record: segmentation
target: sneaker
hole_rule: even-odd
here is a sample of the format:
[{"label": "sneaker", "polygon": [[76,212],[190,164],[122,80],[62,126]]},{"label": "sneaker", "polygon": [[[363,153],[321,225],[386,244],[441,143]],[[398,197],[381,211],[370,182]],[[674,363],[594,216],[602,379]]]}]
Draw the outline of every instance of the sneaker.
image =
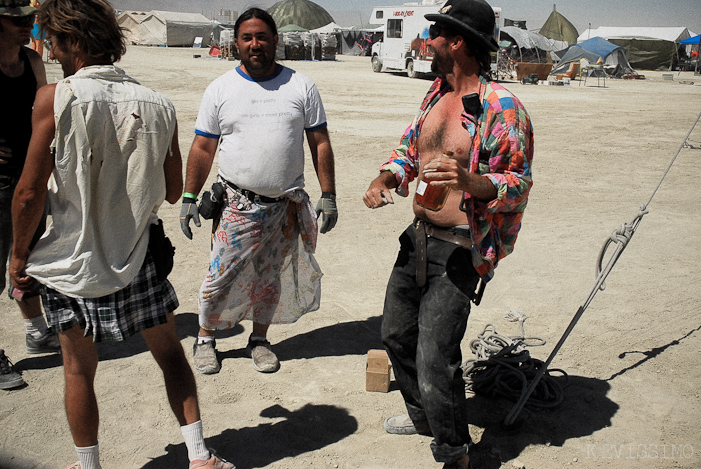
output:
[{"label": "sneaker", "polygon": [[65,469],[81,469],[81,465],[79,461],[76,462],[71,464],[66,467]]},{"label": "sneaker", "polygon": [[213,455],[209,460],[195,460],[191,461],[189,465],[189,469],[203,468],[218,469],[235,469],[235,465]]},{"label": "sneaker", "polygon": [[253,359],[253,366],[256,371],[264,373],[271,373],[277,371],[280,365],[279,361],[276,355],[272,352],[270,343],[266,340],[265,341],[257,340],[253,341],[249,340],[246,350],[247,355]]},{"label": "sneaker", "polygon": [[0,349],[0,389],[12,389],[21,386],[25,384],[20,372],[16,371],[12,363],[6,355],[5,356],[4,350]]},{"label": "sneaker", "polygon": [[428,422],[426,420],[413,422],[407,414],[403,414],[387,418],[384,422],[384,427],[387,432],[391,434],[409,435],[420,434],[428,436],[432,435]]},{"label": "sneaker", "polygon": [[26,336],[26,350],[28,354],[60,353],[61,349],[60,342],[57,334],[49,330],[44,335],[37,339],[28,334]]},{"label": "sneaker", "polygon": [[217,358],[216,349],[216,340],[208,341],[198,345],[197,338],[193,347],[193,359],[195,370],[202,374],[214,374],[219,372],[221,368],[220,364]]}]

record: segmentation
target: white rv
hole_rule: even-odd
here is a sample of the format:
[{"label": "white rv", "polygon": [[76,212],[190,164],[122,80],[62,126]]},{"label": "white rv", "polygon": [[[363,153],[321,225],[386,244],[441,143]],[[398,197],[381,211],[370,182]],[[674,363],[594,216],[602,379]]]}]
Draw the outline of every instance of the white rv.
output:
[{"label": "white rv", "polygon": [[[378,72],[384,69],[405,71],[409,77],[414,78],[431,71],[432,52],[426,44],[428,37],[428,28],[432,22],[423,16],[430,13],[437,13],[444,4],[446,0],[423,0],[422,3],[407,3],[397,6],[374,7],[369,22],[373,24],[384,25],[384,32],[383,39],[372,46],[371,59],[373,71]],[[498,43],[499,33],[504,24],[500,7],[493,7],[496,20],[494,36]],[[492,69],[496,70],[496,54],[493,54],[493,62]]]}]

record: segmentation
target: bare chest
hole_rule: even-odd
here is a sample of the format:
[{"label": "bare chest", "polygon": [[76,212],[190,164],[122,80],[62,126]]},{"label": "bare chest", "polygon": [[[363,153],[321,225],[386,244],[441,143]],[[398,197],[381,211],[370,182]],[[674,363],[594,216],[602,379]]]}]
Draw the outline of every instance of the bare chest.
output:
[{"label": "bare chest", "polygon": [[469,157],[469,150],[471,146],[471,138],[461,122],[462,105],[461,100],[444,97],[436,103],[425,118],[417,141],[417,145],[421,159],[422,166],[446,151],[452,151],[455,157],[463,167],[468,167]]}]

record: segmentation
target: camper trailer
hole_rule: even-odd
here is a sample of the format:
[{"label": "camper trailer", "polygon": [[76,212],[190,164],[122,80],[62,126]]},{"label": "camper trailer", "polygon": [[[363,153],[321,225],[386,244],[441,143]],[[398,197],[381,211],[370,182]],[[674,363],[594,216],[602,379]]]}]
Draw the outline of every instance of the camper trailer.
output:
[{"label": "camper trailer", "polygon": [[[428,37],[428,29],[431,23],[423,16],[430,13],[437,13],[444,4],[445,0],[423,0],[423,3],[407,3],[397,6],[374,7],[369,22],[373,24],[384,25],[384,34],[382,40],[373,44],[371,54],[372,71],[379,72],[384,69],[405,71],[409,77],[414,78],[431,71],[432,50],[426,45]],[[500,7],[493,7],[496,20],[494,36],[498,43],[500,31],[503,26],[503,19]],[[496,54],[493,54],[492,74],[496,73]]]}]

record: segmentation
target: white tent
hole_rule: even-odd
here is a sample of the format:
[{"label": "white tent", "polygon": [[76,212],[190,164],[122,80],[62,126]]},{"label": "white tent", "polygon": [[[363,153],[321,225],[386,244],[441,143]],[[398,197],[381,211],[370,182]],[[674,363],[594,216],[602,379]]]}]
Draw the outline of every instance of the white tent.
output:
[{"label": "white tent", "polygon": [[197,13],[188,13],[161,11],[153,10],[140,24],[140,45],[192,46],[196,37],[203,37],[203,45],[208,43],[213,30],[212,22],[202,15]]},{"label": "white tent", "polygon": [[601,37],[614,44],[623,47],[626,51],[627,58],[632,68],[645,70],[672,69],[680,42],[692,36],[687,27],[600,27],[595,29],[586,30],[578,37],[578,43],[594,37]]},{"label": "white tent", "polygon": [[330,23],[326,25],[316,29],[311,30],[310,32],[317,33],[332,33],[336,31],[337,30],[346,30],[351,28],[346,28],[342,27],[336,23],[334,22],[330,22]]},{"label": "white tent", "polygon": [[119,25],[124,29],[124,34],[129,44],[139,44],[140,34],[140,23],[147,17],[149,13],[144,11],[135,11],[125,11],[119,15],[117,20]]},{"label": "white tent", "polygon": [[603,26],[598,28],[590,29],[585,30],[578,38],[578,43],[597,36],[608,40],[612,38],[617,39],[630,39],[635,38],[642,39],[646,38],[663,40],[677,43],[692,36],[686,27],[611,27]]}]

